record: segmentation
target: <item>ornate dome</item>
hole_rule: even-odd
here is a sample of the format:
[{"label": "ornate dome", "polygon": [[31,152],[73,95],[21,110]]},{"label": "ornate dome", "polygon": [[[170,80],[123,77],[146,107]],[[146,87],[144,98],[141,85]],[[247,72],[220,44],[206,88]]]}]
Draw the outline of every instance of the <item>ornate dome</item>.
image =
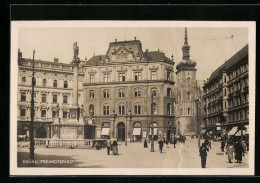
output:
[{"label": "ornate dome", "polygon": [[179,63],[177,64],[176,69],[178,70],[182,68],[194,68],[197,64],[197,62],[189,59],[190,60],[183,60]]}]

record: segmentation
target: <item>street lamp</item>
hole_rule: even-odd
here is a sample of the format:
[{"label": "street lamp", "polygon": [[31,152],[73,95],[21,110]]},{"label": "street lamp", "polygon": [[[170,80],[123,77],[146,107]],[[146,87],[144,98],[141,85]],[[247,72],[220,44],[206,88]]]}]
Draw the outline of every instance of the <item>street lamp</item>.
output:
[{"label": "street lamp", "polygon": [[32,63],[33,65],[32,70],[33,68],[32,73],[32,85],[31,102],[31,117],[30,130],[29,134],[30,138],[30,160],[34,160],[34,87],[35,83],[34,72],[34,60],[35,50],[33,50],[33,58]]},{"label": "street lamp", "polygon": [[154,133],[153,129],[154,131],[153,124],[153,111],[154,107],[153,100],[153,93],[152,91],[151,98],[151,134],[152,132],[151,136],[152,134],[151,145],[151,150],[149,151],[154,152]]}]

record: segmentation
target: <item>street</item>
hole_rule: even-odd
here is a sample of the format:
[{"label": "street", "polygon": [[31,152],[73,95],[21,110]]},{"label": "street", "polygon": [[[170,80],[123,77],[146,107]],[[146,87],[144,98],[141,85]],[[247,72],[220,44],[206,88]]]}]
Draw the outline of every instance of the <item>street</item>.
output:
[{"label": "street", "polygon": [[[35,152],[35,160],[71,160],[70,162],[62,161],[62,163],[58,163],[54,161],[48,163],[39,161],[34,165],[37,167],[65,167],[96,168],[201,168],[201,164],[198,145],[198,139],[188,139],[185,144],[177,143],[175,149],[172,144],[164,144],[163,153],[159,153],[159,147],[157,141],[155,141],[155,152],[150,152],[151,143],[149,143],[147,148],[143,148],[143,142],[128,143],[126,147],[124,142],[119,142],[119,155],[112,155],[112,151],[108,156],[106,147],[100,150],[92,149],[65,149],[36,147]],[[208,152],[206,168],[248,168],[248,158],[243,157],[243,160],[241,164],[237,163],[233,158],[233,163],[230,164],[225,153],[221,153],[220,142],[212,142],[212,148]],[[22,147],[23,142],[19,142],[20,147],[18,147],[18,167],[26,167],[31,166],[26,161],[29,157],[29,147]],[[247,152],[247,157],[249,156]]]}]

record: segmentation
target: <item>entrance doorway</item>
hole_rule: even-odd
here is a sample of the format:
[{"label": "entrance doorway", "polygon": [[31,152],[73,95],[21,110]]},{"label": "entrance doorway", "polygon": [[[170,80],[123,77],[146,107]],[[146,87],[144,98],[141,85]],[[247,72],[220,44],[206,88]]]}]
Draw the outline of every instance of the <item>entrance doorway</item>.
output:
[{"label": "entrance doorway", "polygon": [[85,125],[84,130],[84,139],[94,139],[95,137],[95,126],[91,125]]},{"label": "entrance doorway", "polygon": [[46,138],[46,128],[42,127],[41,127],[37,129],[37,138]]},{"label": "entrance doorway", "polygon": [[171,130],[167,130],[167,140],[169,141],[171,138]]},{"label": "entrance doorway", "polygon": [[118,136],[118,141],[125,141],[125,124],[123,122],[119,122],[121,123],[118,123],[117,128],[118,132],[117,130],[118,134],[117,132]]}]

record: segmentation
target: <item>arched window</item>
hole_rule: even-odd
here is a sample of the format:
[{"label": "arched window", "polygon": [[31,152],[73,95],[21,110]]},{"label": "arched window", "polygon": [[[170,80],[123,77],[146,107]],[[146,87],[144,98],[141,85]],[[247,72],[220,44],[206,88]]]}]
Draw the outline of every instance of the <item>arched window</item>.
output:
[{"label": "arched window", "polygon": [[56,79],[55,81],[54,79],[53,86],[53,87],[57,87],[58,84]]},{"label": "arched window", "polygon": [[123,89],[119,89],[119,97],[125,97],[125,90]]},{"label": "arched window", "polygon": [[94,92],[95,94],[94,90],[90,90],[90,98],[94,98]]},{"label": "arched window", "polygon": [[64,88],[68,88],[68,81],[64,81]]},{"label": "arched window", "polygon": [[172,115],[172,106],[169,102],[167,105],[167,115]]},{"label": "arched window", "polygon": [[105,90],[103,91],[104,97],[105,98],[109,98],[109,90]]},{"label": "arched window", "polygon": [[43,79],[43,86],[46,87],[47,85],[47,79]]},{"label": "arched window", "polygon": [[57,103],[57,95],[53,95],[53,103]]},{"label": "arched window", "polygon": [[119,104],[118,109],[119,115],[125,115],[125,105],[123,104]]},{"label": "arched window", "polygon": [[109,115],[110,113],[110,109],[108,104],[105,104],[103,107],[103,115]]},{"label": "arched window", "polygon": [[134,109],[134,114],[136,115],[140,115],[141,113],[141,104],[135,104]]},{"label": "arched window", "polygon": [[135,97],[140,97],[141,95],[141,90],[138,88],[136,88],[135,91]]},{"label": "arched window", "polygon": [[157,95],[156,88],[152,88],[151,91],[152,95],[155,96]]},{"label": "arched window", "polygon": [[156,103],[153,103],[152,106],[152,112],[153,114],[157,114],[157,107]]},{"label": "arched window", "polygon": [[26,76],[22,77],[22,82],[25,83],[26,81],[26,77],[24,77]]},{"label": "arched window", "polygon": [[167,97],[172,97],[172,92],[171,88],[167,88]]},{"label": "arched window", "polygon": [[94,105],[90,104],[92,105],[89,105],[89,115],[92,116],[94,115]]}]

